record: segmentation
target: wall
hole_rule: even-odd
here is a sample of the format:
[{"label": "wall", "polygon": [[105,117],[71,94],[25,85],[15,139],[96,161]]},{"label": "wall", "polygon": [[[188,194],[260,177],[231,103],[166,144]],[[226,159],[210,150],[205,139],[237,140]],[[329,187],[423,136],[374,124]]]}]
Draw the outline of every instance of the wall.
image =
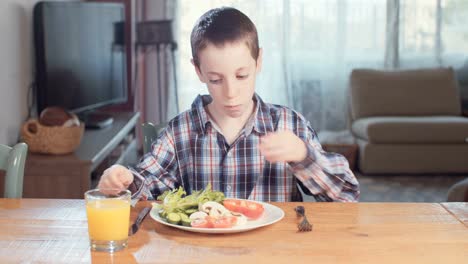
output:
[{"label": "wall", "polygon": [[27,95],[28,87],[33,79],[33,45],[32,14],[33,6],[39,0],[2,0],[0,3],[0,39],[1,37],[0,51],[0,144],[4,144],[13,145],[18,139],[20,126],[27,117]]}]

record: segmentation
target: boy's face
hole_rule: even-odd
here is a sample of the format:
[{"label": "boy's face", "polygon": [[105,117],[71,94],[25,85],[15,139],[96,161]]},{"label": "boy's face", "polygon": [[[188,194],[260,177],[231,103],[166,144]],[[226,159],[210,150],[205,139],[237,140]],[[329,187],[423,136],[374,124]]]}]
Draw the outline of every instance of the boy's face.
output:
[{"label": "boy's face", "polygon": [[261,49],[257,61],[254,60],[247,45],[241,41],[239,42],[227,43],[221,47],[217,47],[209,43],[199,54],[200,67],[195,67],[198,76],[201,82],[205,83],[213,100],[212,105],[217,114],[227,118],[237,118],[251,113],[245,113],[252,111],[253,100],[252,100],[255,89],[256,74],[261,70],[262,53]]}]

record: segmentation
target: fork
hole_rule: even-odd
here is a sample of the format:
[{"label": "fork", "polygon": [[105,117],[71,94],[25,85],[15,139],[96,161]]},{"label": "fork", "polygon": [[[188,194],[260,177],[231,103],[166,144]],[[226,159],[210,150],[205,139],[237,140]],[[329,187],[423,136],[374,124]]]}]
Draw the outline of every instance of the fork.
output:
[{"label": "fork", "polygon": [[312,229],[313,225],[309,223],[305,214],[305,208],[302,206],[298,206],[293,210],[295,210],[298,216],[302,216],[303,217],[302,221],[298,224],[298,228],[300,232],[307,231],[312,231]]}]

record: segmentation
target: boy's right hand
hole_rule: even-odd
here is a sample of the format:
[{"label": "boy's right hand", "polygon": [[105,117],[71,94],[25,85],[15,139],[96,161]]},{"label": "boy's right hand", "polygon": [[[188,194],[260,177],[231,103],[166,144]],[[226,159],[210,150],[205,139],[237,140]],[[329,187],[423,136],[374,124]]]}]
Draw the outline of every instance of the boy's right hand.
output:
[{"label": "boy's right hand", "polygon": [[133,174],[128,169],[121,165],[113,165],[104,171],[101,177],[97,188],[104,190],[104,189],[125,190],[127,189],[129,185],[133,182],[134,178]]}]

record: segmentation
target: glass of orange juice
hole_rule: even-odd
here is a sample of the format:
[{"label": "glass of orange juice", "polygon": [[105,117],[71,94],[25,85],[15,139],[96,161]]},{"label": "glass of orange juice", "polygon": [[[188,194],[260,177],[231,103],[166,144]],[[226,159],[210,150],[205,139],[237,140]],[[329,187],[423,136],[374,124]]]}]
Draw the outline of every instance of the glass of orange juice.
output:
[{"label": "glass of orange juice", "polygon": [[90,241],[91,249],[97,251],[115,252],[127,247],[127,243],[130,217],[130,209],[131,193],[127,190],[123,191],[111,190],[94,189],[86,192],[85,197],[88,225],[88,229]]}]

